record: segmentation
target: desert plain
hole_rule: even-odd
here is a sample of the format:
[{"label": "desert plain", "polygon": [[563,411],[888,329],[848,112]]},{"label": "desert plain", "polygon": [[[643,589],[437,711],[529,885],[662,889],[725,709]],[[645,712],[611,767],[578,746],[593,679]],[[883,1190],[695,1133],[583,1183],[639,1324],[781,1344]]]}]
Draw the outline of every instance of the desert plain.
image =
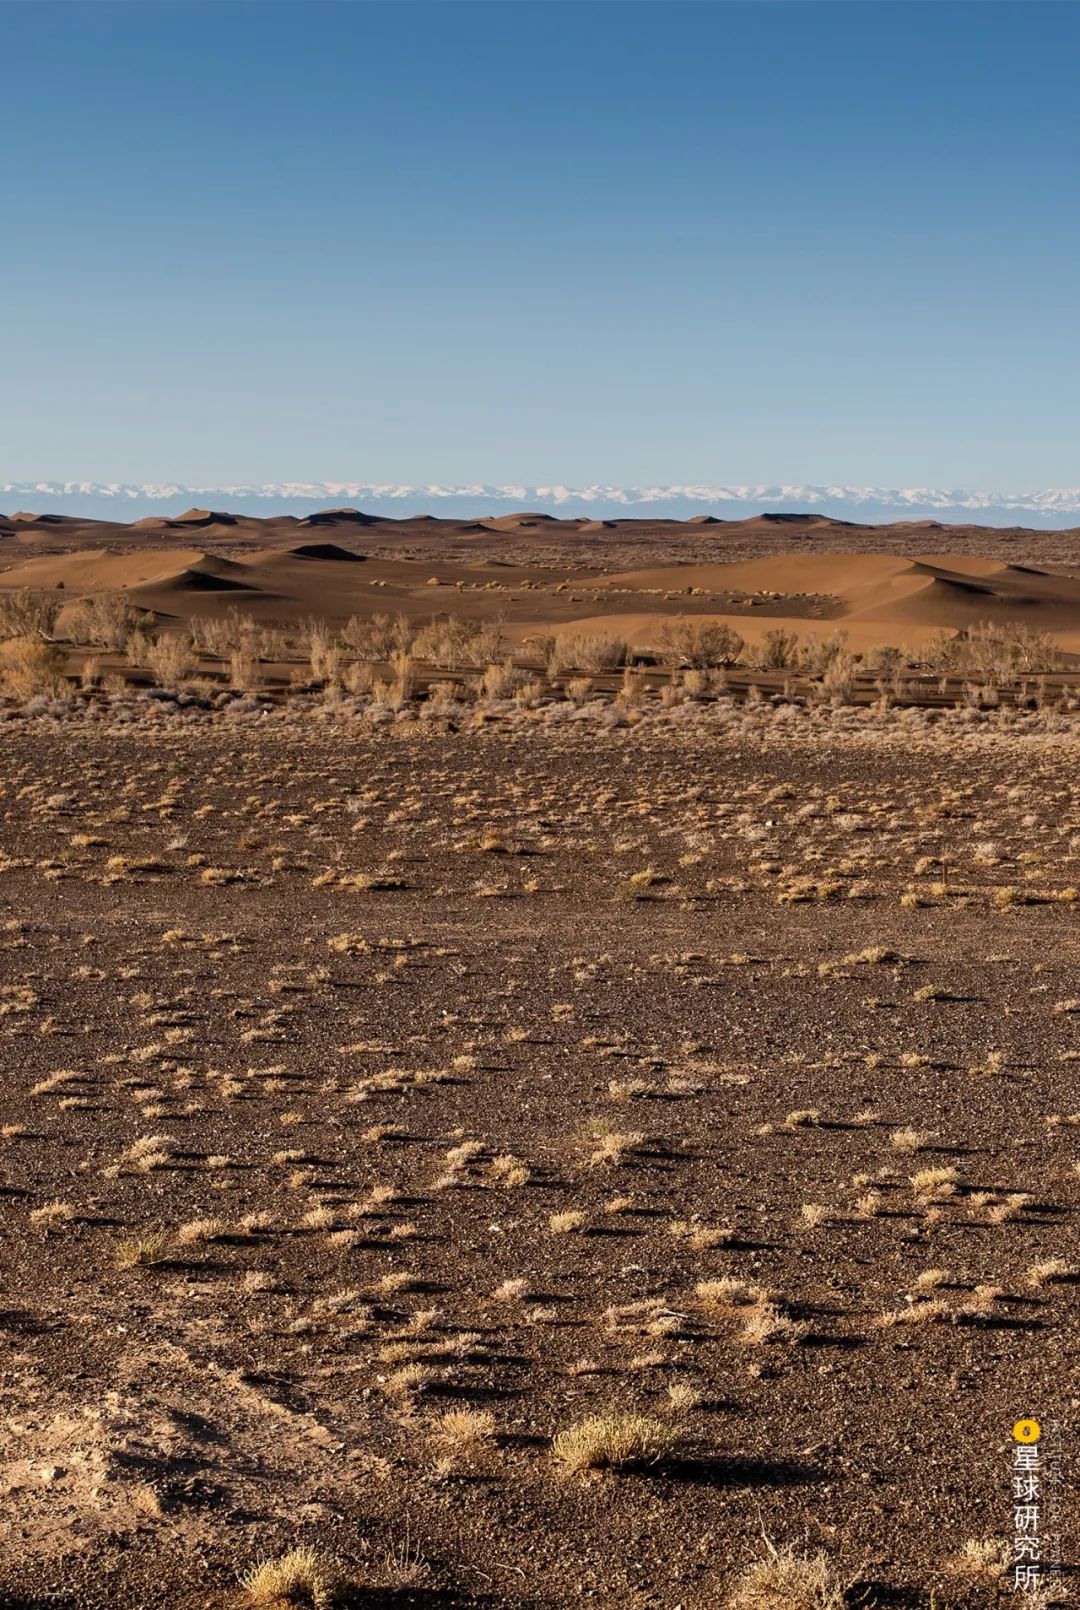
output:
[{"label": "desert plain", "polygon": [[1065,1474],[1043,1510],[1048,1570],[1029,1602],[1066,1602],[1076,1555],[1071,1436],[1077,1408],[1080,1169],[1080,799],[1080,533],[850,525],[804,516],[725,522],[373,520],[356,511],[260,522],[197,509],[178,519],[119,525],[16,513],[0,522],[0,1093],[0,1603],[6,1610],[311,1604],[502,1607],[972,1610],[1009,1601],[1014,1561],[1013,1423],[1034,1416],[1061,1439]]}]

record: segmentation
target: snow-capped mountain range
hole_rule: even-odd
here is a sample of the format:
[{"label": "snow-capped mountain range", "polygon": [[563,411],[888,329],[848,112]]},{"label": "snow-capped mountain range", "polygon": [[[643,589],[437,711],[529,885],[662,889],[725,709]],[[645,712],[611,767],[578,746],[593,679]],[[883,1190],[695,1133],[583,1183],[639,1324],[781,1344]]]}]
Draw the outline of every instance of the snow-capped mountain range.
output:
[{"label": "snow-capped mountain range", "polygon": [[865,523],[933,519],[945,522],[1048,527],[1080,525],[1080,488],[1053,488],[1024,494],[950,489],[795,484],[642,486],[626,488],[602,485],[580,487],[508,485],[406,485],[340,481],[201,486],[170,483],[129,484],[76,481],[0,481],[0,509],[5,513],[27,510],[129,521],[152,514],[177,514],[194,504],[254,515],[307,514],[328,506],[348,505],[398,518],[427,513],[452,517],[474,517],[513,510],[533,510],[562,516],[683,518],[702,513],[733,520],[764,512],[807,512]]}]

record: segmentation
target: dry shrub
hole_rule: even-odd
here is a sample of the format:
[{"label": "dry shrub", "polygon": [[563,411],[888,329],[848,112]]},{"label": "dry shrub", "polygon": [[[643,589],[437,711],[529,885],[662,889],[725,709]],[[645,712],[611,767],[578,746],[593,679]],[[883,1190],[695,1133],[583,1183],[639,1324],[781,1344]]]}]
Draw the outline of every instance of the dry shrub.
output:
[{"label": "dry shrub", "polygon": [[392,709],[400,709],[409,702],[414,688],[415,678],[412,656],[402,651],[396,651],[391,656],[390,661],[391,677],[390,681],[375,681],[372,690],[374,698],[389,705]]},{"label": "dry shrub", "polygon": [[310,622],[308,628],[309,654],[313,676],[330,688],[342,686],[346,662],[344,649],[331,636],[328,628],[322,622]]},{"label": "dry shrub", "polygon": [[466,1450],[473,1449],[491,1440],[495,1430],[495,1417],[490,1411],[457,1410],[444,1413],[435,1432],[435,1438],[444,1447],[455,1450]]},{"label": "dry shrub", "polygon": [[188,681],[195,671],[196,663],[189,638],[182,634],[170,633],[152,641],[144,651],[144,663],[152,672],[161,687],[173,689],[178,688]]},{"label": "dry shrub", "polygon": [[794,655],[794,663],[798,670],[811,677],[823,677],[837,661],[852,660],[846,649],[847,634],[842,630],[823,640],[811,633],[797,648]]},{"label": "dry shrub", "polygon": [[646,686],[642,673],[629,665],[624,668],[621,684],[616,696],[616,703],[627,709],[640,707],[644,701]]},{"label": "dry shrub", "polygon": [[408,652],[412,646],[415,635],[406,617],[400,613],[393,621],[387,614],[375,614],[369,620],[354,616],[349,619],[342,633],[343,640],[348,648],[361,659],[381,661],[386,660],[395,652]]},{"label": "dry shrub", "polygon": [[287,633],[279,629],[260,627],[252,615],[243,613],[232,605],[223,619],[192,617],[189,628],[197,651],[227,660],[235,650],[257,659],[283,659],[291,646]]},{"label": "dry shrub", "polygon": [[66,618],[65,624],[74,642],[92,645],[111,652],[119,652],[124,649],[131,634],[137,629],[146,630],[152,623],[152,616],[136,607],[119,592],[107,591],[95,596],[82,598]]},{"label": "dry shrub", "polygon": [[710,676],[706,670],[691,668],[684,672],[681,685],[683,694],[691,698],[698,698],[706,695],[718,684],[723,687],[726,680],[722,675],[716,678]]},{"label": "dry shrub", "polygon": [[270,1610],[286,1606],[310,1607],[314,1610],[321,1610],[340,1602],[348,1588],[336,1563],[332,1558],[310,1547],[298,1547],[274,1559],[263,1561],[242,1576],[241,1583],[250,1604]]},{"label": "dry shrub", "polygon": [[603,1469],[622,1470],[655,1463],[671,1452],[677,1440],[677,1434],[670,1426],[650,1417],[634,1413],[614,1412],[585,1418],[554,1437],[552,1452],[555,1459],[572,1471]]},{"label": "dry shrub", "polygon": [[730,666],[737,663],[744,647],[744,640],[733,628],[723,623],[680,618],[662,622],[659,633],[659,642],[666,662],[676,666],[701,670]]},{"label": "dry shrub", "polygon": [[500,700],[512,697],[528,683],[529,679],[526,673],[515,669],[509,659],[501,664],[490,664],[484,672],[480,680],[481,695],[488,700]]},{"label": "dry shrub", "polygon": [[842,651],[833,658],[820,676],[823,694],[835,705],[844,705],[853,703],[856,689],[856,662],[854,656]]},{"label": "dry shrub", "polygon": [[932,669],[945,672],[974,673],[988,679],[1014,680],[1017,675],[1045,673],[1059,669],[1062,664],[1061,652],[1048,632],[1023,624],[998,624],[986,622],[951,635],[943,630],[936,634],[926,651],[926,662]]},{"label": "dry shrub", "polygon": [[560,674],[567,670],[576,669],[594,673],[617,669],[625,665],[630,653],[630,645],[624,640],[613,635],[580,633],[562,635],[555,643],[550,656],[548,667],[551,674]]},{"label": "dry shrub", "polygon": [[24,588],[13,593],[0,595],[0,639],[40,638],[51,638],[60,610],[60,602]]},{"label": "dry shrub", "polygon": [[903,668],[906,661],[905,651],[900,648],[890,645],[871,645],[863,654],[863,662],[866,669],[884,677],[896,676]]},{"label": "dry shrub", "polygon": [[59,696],[68,690],[68,682],[63,673],[65,658],[63,651],[54,645],[30,637],[14,637],[0,643],[0,686],[10,697],[27,698],[38,695]]},{"label": "dry shrub", "polygon": [[750,1567],[737,1584],[728,1602],[731,1610],[844,1610],[845,1593],[825,1554],[820,1552],[812,1556],[800,1556],[789,1545],[778,1549],[766,1538],[767,1556]]},{"label": "dry shrub", "polygon": [[765,633],[754,655],[755,664],[762,670],[784,670],[794,666],[798,645],[798,635],[775,627]]},{"label": "dry shrub", "polygon": [[946,1569],[953,1575],[970,1577],[992,1582],[1000,1580],[1007,1569],[1010,1559],[1010,1548],[999,1538],[986,1539],[970,1539],[965,1542],[959,1554],[946,1561]]},{"label": "dry shrub", "polygon": [[239,692],[250,693],[257,691],[259,684],[259,662],[257,656],[245,647],[238,647],[231,650],[229,657],[229,682],[231,687]]},{"label": "dry shrub", "polygon": [[155,638],[149,630],[139,627],[130,634],[125,645],[124,652],[128,663],[133,666],[149,666],[149,656],[155,642]]},{"label": "dry shrub", "polygon": [[513,697],[522,707],[532,709],[537,708],[543,700],[545,689],[545,685],[541,679],[524,674],[521,681],[514,688]]},{"label": "dry shrub", "polygon": [[[118,1268],[125,1269],[154,1266],[168,1260],[176,1248],[174,1239],[168,1232],[156,1231],[143,1236],[125,1238],[118,1243],[115,1249],[114,1260]],[[147,1158],[156,1155],[148,1152]]]},{"label": "dry shrub", "polygon": [[499,653],[502,639],[501,618],[483,622],[465,621],[452,616],[442,621],[433,621],[417,633],[413,645],[413,651],[417,658],[430,662],[442,669],[456,670],[464,666],[479,667],[493,662]]},{"label": "dry shrub", "polygon": [[344,673],[343,681],[346,691],[355,696],[370,694],[374,685],[374,673],[372,665],[362,660],[349,664]]},{"label": "dry shrub", "polygon": [[234,645],[234,641],[228,621],[192,616],[189,623],[194,643],[199,651],[214,657],[223,659],[228,657]]}]

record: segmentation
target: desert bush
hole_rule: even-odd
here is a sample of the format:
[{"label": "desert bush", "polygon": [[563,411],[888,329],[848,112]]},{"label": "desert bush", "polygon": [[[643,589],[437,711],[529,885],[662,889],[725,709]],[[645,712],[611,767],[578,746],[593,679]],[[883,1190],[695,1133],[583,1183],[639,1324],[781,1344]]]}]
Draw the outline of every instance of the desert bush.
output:
[{"label": "desert bush", "polygon": [[229,654],[229,682],[231,687],[239,692],[250,693],[257,691],[259,683],[259,664],[257,656],[247,647],[234,647]]},{"label": "desert bush", "polygon": [[162,687],[174,689],[184,684],[194,672],[196,663],[189,637],[183,634],[167,633],[151,642],[146,650],[144,662]]},{"label": "desert bush", "polygon": [[428,690],[427,703],[432,710],[441,713],[449,713],[465,700],[467,691],[463,684],[456,682],[440,682],[430,686]]},{"label": "desert bush", "polygon": [[821,683],[823,694],[834,704],[840,705],[852,703],[855,695],[857,662],[854,656],[842,651],[828,663],[821,675]]},{"label": "desert bush", "polygon": [[415,681],[412,655],[402,650],[398,650],[391,655],[390,665],[394,680],[395,686],[403,700],[407,700],[411,696]]},{"label": "desert bush", "polygon": [[840,631],[823,640],[811,633],[795,650],[794,659],[795,667],[803,674],[810,677],[822,677],[836,661],[842,657],[851,658],[846,649],[847,633]]},{"label": "desert bush", "polygon": [[984,622],[968,631],[964,646],[966,663],[973,670],[988,675],[1014,677],[1018,674],[1049,672],[1061,666],[1061,656],[1049,633],[1021,624],[996,625]]},{"label": "desert bush", "polygon": [[392,653],[390,659],[391,678],[389,682],[376,682],[373,686],[373,694],[394,709],[399,709],[409,702],[414,688],[415,676],[412,655],[400,650]]},{"label": "desert bush", "polygon": [[992,682],[980,683],[964,681],[961,691],[961,702],[965,707],[973,709],[989,709],[997,707],[1000,701],[999,689]]},{"label": "desert bush", "polygon": [[864,653],[863,660],[866,669],[883,677],[894,676],[902,670],[905,662],[904,652],[900,648],[890,645],[873,645]]},{"label": "desert bush", "polygon": [[258,659],[268,661],[281,661],[287,658],[291,650],[292,643],[288,632],[279,627],[258,626],[250,639],[250,646]]},{"label": "desert bush", "polygon": [[552,633],[539,636],[524,638],[524,646],[532,651],[540,660],[546,671],[550,672],[553,664],[557,657],[557,650],[558,640]]},{"label": "desert bush", "polygon": [[513,692],[513,697],[522,707],[532,709],[537,708],[542,701],[545,689],[543,681],[539,678],[531,677],[526,673],[521,673],[521,680],[517,682]]},{"label": "desert bush", "polygon": [[613,1412],[586,1418],[555,1436],[551,1450],[555,1459],[573,1472],[604,1468],[618,1470],[655,1463],[671,1452],[678,1436],[672,1427],[649,1417],[634,1413]]},{"label": "desert bush", "polygon": [[797,634],[788,632],[781,628],[773,628],[765,633],[754,655],[754,662],[761,670],[786,670],[794,665],[798,644]]},{"label": "desert bush", "polygon": [[151,632],[140,627],[130,633],[124,647],[125,656],[129,664],[133,666],[149,666],[149,657],[156,639]]},{"label": "desert bush", "polygon": [[0,686],[6,694],[19,698],[26,698],[41,694],[56,696],[66,692],[69,684],[63,673],[65,658],[63,651],[56,646],[32,637],[13,637],[0,642]]},{"label": "desert bush", "polygon": [[480,666],[493,662],[500,650],[502,635],[501,620],[478,622],[462,620],[452,616],[442,621],[433,621],[417,633],[413,645],[413,652],[420,659],[429,661],[442,669],[456,670],[464,666]]},{"label": "desert bush", "polygon": [[1061,668],[1063,657],[1049,633],[1021,623],[982,623],[951,636],[945,631],[936,634],[926,650],[926,663],[935,671],[972,673],[986,680],[1014,680],[1018,675],[1046,673]]},{"label": "desert bush", "polygon": [[362,659],[382,661],[388,660],[394,652],[408,652],[412,647],[416,635],[407,618],[402,613],[393,619],[387,614],[376,614],[368,619],[352,616],[342,631],[342,638],[348,648]]},{"label": "desert bush", "polygon": [[147,630],[153,625],[153,615],[136,607],[120,592],[108,591],[97,595],[82,598],[66,618],[65,624],[74,642],[88,644],[112,652],[122,652],[132,632],[138,629]]},{"label": "desert bush", "polygon": [[228,658],[233,647],[233,640],[227,621],[196,616],[192,616],[189,623],[193,641],[198,651],[214,657],[223,659]]},{"label": "desert bush", "polygon": [[592,679],[586,677],[576,677],[569,680],[566,685],[566,695],[577,706],[583,705],[588,699],[593,687]]},{"label": "desert bush", "polygon": [[624,669],[620,687],[616,695],[616,702],[627,709],[640,707],[644,700],[646,689],[644,678],[641,672],[628,665]]},{"label": "desert bush", "polygon": [[371,663],[362,660],[350,663],[344,671],[343,680],[345,690],[356,697],[370,693],[374,684],[374,670]]},{"label": "desert bush", "polygon": [[716,688],[718,684],[722,686],[726,684],[726,680],[721,673],[718,677],[714,677],[706,670],[691,668],[685,671],[682,678],[682,690],[689,698],[698,698],[704,696]]},{"label": "desert bush", "polygon": [[630,646],[626,641],[613,635],[586,634],[566,634],[558,639],[549,664],[549,670],[555,675],[570,668],[595,673],[617,669],[626,664],[630,654]]},{"label": "desert bush", "polygon": [[270,1610],[282,1610],[285,1606],[307,1607],[311,1610],[327,1610],[347,1597],[348,1585],[334,1559],[309,1547],[298,1547],[276,1558],[262,1561],[241,1577],[241,1585],[250,1604]]},{"label": "desert bush", "polygon": [[0,640],[26,638],[48,639],[52,637],[60,609],[60,602],[24,588],[12,593],[0,594]]},{"label": "desert bush", "polygon": [[666,662],[673,665],[701,670],[730,666],[737,663],[744,648],[744,639],[728,624],[680,618],[663,622],[658,633],[660,647]]},{"label": "desert bush", "polygon": [[334,640],[324,623],[311,623],[308,633],[309,657],[313,676],[330,688],[342,686],[346,662],[345,649]]},{"label": "desert bush", "polygon": [[949,632],[945,629],[939,629],[933,635],[922,653],[922,661],[930,670],[946,673],[954,671],[961,667],[964,661],[964,648],[962,634]]},{"label": "desert bush", "polygon": [[223,619],[193,617],[190,622],[191,635],[197,651],[227,660],[234,649],[255,657],[274,657],[275,651],[282,655],[287,647],[287,638],[283,632],[270,632],[260,627],[253,617],[232,606]]},{"label": "desert bush", "polygon": [[827,1557],[822,1553],[807,1557],[799,1555],[789,1545],[778,1549],[766,1538],[767,1556],[754,1564],[743,1574],[728,1602],[731,1610],[844,1610],[845,1594],[843,1585],[837,1578]]},{"label": "desert bush", "polygon": [[484,672],[480,680],[481,696],[489,700],[497,700],[510,698],[529,681],[527,673],[514,668],[510,659],[500,664],[490,664]]}]

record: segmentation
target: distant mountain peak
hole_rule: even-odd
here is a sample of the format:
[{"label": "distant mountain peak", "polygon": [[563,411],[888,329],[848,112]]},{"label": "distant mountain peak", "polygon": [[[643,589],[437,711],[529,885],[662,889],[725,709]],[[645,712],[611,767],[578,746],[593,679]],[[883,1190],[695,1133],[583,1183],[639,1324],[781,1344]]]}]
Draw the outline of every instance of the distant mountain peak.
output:
[{"label": "distant mountain peak", "polygon": [[[0,484],[0,509],[24,508],[129,521],[143,516],[212,516],[212,511],[224,508],[235,514],[312,516],[343,504],[368,515],[401,517],[436,513],[451,518],[484,518],[531,510],[534,518],[542,515],[689,519],[705,515],[736,520],[752,515],[808,514],[865,523],[930,519],[991,524],[1049,526],[1079,523],[1080,488],[1054,488],[1020,493],[918,487],[898,488],[836,484],[699,484],[623,487],[601,484],[574,487],[562,485],[417,484],[283,481],[274,483],[203,486],[172,483],[102,483],[82,481],[11,481]],[[363,524],[364,514],[352,512],[351,519]]]}]

